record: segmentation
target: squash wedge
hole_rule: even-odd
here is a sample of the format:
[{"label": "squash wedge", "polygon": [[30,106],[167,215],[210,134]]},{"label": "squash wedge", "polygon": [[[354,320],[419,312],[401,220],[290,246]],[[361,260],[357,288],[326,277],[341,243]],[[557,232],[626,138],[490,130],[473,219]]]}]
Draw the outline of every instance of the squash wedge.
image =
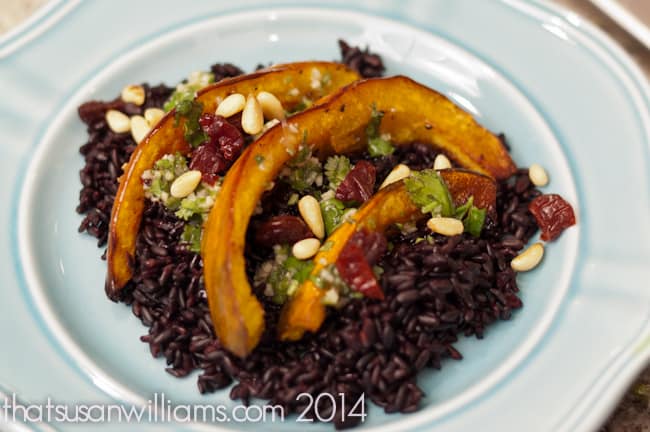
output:
[{"label": "squash wedge", "polygon": [[498,179],[505,178],[515,172],[515,166],[500,140],[444,96],[406,77],[399,76],[358,81],[326,97],[317,104],[277,125],[245,150],[225,178],[218,199],[205,224],[202,244],[205,284],[215,329],[225,347],[241,357],[247,355],[256,346],[263,331],[262,309],[253,294],[245,272],[244,247],[247,227],[252,214],[267,185],[274,181],[282,168],[304,145],[310,146],[316,155],[322,157],[334,153],[351,153],[364,151],[367,142],[366,129],[374,109],[385,112],[379,132],[390,134],[393,144],[402,145],[417,141],[442,149],[460,165]]},{"label": "squash wedge", "polygon": [[[120,182],[111,214],[107,252],[108,270],[106,285],[107,295],[111,298],[117,298],[121,289],[132,277],[136,240],[144,208],[144,191],[141,177],[145,170],[150,169],[158,159],[165,155],[179,152],[185,154],[190,152],[191,148],[183,137],[184,119],[175,124],[174,110],[165,115],[137,147],[131,157]],[[264,91],[273,93],[281,102],[285,109],[292,110],[303,102],[304,98],[315,100],[360,78],[358,74],[339,63],[327,62],[302,62],[275,66],[250,74],[223,80],[200,91],[196,100],[203,103],[203,113],[213,113],[220,100],[233,93],[249,94]],[[320,81],[314,82],[314,76],[321,77]]]},{"label": "squash wedge", "polygon": [[[354,233],[361,230],[365,230],[383,233],[387,227],[396,223],[414,222],[427,216],[411,200],[403,182],[399,181],[382,189],[363,205],[350,220],[338,227],[327,240],[328,248],[319,252],[313,259],[314,266],[310,276],[298,289],[296,293],[283,308],[278,326],[278,337],[283,340],[296,340],[301,338],[305,331],[317,331],[324,319],[326,308],[321,300],[325,291],[317,287],[313,280],[324,268],[336,263],[342,250]],[[474,205],[493,212],[496,199],[496,184],[492,178],[466,170],[447,169],[439,172],[442,177],[456,206],[464,204],[470,196],[474,196]]]}]

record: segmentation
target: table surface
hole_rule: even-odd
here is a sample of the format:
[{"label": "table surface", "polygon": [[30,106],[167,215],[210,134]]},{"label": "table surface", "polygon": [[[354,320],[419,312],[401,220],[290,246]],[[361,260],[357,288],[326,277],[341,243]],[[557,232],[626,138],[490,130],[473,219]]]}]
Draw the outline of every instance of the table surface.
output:
[{"label": "table surface", "polygon": [[[650,431],[650,366],[641,374],[630,388],[605,425],[601,428],[600,432],[633,432]],[[570,9],[597,25],[615,40],[635,59],[650,80],[650,50],[631,36],[614,21],[604,14],[587,0],[551,0]],[[0,0],[0,7],[2,11],[0,18],[0,35],[9,30],[26,18],[47,1],[45,0]],[[640,18],[650,19],[650,0],[619,0],[620,4],[628,5],[637,12]]]}]

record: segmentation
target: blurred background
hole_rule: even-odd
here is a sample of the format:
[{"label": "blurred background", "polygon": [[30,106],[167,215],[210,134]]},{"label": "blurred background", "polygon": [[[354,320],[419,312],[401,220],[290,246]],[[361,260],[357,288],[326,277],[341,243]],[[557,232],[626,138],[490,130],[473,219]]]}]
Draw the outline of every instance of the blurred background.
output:
[{"label": "blurred background", "polygon": [[[551,3],[556,3],[569,9],[595,24],[619,43],[622,48],[635,59],[650,80],[650,0],[545,0]],[[638,378],[628,391],[606,424],[601,427],[601,432],[635,432],[650,431],[650,366]],[[0,38],[26,20],[48,1],[45,0],[0,0]],[[474,0],[478,1],[498,1],[496,0]]]}]

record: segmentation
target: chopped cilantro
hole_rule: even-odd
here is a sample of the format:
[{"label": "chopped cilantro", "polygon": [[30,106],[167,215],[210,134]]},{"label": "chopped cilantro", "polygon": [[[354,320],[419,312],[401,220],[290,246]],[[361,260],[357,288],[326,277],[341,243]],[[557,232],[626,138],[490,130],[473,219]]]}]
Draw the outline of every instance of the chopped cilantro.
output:
[{"label": "chopped cilantro", "polygon": [[195,216],[199,216],[203,219],[206,219],[209,212],[214,204],[217,194],[220,189],[220,183],[215,184],[215,186],[210,186],[202,182],[197,189],[189,195],[181,200],[179,207],[175,214],[179,218],[187,221]]},{"label": "chopped cilantro", "polygon": [[405,185],[411,199],[416,205],[420,207],[423,213],[431,213],[432,216],[438,216],[453,217],[462,221],[464,226],[464,231],[476,237],[480,236],[486,217],[486,210],[477,208],[474,204],[474,200],[472,196],[462,205],[455,209],[449,192],[445,183],[436,171],[431,169],[427,169],[419,172],[413,172],[410,177],[404,180]]},{"label": "chopped cilantro", "polygon": [[457,207],[454,213],[454,217],[462,221],[464,225],[465,231],[476,237],[479,237],[484,224],[486,215],[486,210],[477,208],[473,203],[475,199],[471,196],[462,206]]},{"label": "chopped cilantro", "polygon": [[203,105],[199,102],[192,100],[183,100],[176,106],[175,119],[175,126],[177,126],[182,116],[185,120],[184,125],[184,138],[194,149],[206,141],[208,137],[199,124],[199,119],[203,111]]},{"label": "chopped cilantro", "polygon": [[185,101],[192,101],[195,97],[197,91],[205,87],[214,81],[214,74],[207,72],[193,72],[187,80],[177,85],[176,89],[165,103],[163,108],[167,113],[180,104]]},{"label": "chopped cilantro", "polygon": [[192,221],[184,226],[183,232],[181,235],[181,241],[189,245],[189,250],[196,253],[200,253],[202,230],[201,222]]},{"label": "chopped cilantro", "polygon": [[165,155],[155,163],[153,168],[144,172],[142,178],[144,183],[145,197],[155,202],[160,202],[168,209],[174,211],[178,218],[188,221],[195,216],[205,219],[213,205],[220,187],[221,180],[213,186],[202,182],[195,190],[183,199],[174,198],[170,193],[171,185],[176,178],[189,170],[186,158],[179,153],[173,155]]},{"label": "chopped cilantro", "polygon": [[294,294],[300,283],[304,282],[309,276],[314,266],[313,261],[309,260],[304,261],[296,258],[290,255],[290,249],[288,245],[275,247],[275,260],[265,263],[259,269],[263,269],[268,266],[266,274],[256,274],[255,279],[258,283],[264,282],[270,290],[264,292],[271,297],[273,301],[278,304],[283,304],[290,296]]},{"label": "chopped cilantro", "polygon": [[320,177],[322,181],[322,164],[318,159],[312,156],[311,148],[306,145],[302,145],[295,157],[287,164],[288,171],[283,177],[286,182],[296,191],[303,192],[311,188],[317,181]]},{"label": "chopped cilantro", "polygon": [[298,203],[300,197],[299,196],[297,193],[292,193],[289,198],[287,204],[290,206],[294,205]]},{"label": "chopped cilantro", "polygon": [[296,154],[288,164],[290,166],[298,166],[307,161],[311,156],[311,148],[304,144],[305,139],[303,134],[303,143],[299,148]]},{"label": "chopped cilantro", "polygon": [[468,212],[467,217],[463,221],[465,231],[476,237],[479,237],[485,222],[486,214],[486,209],[480,209],[472,205]]},{"label": "chopped cilantro", "polygon": [[352,291],[350,288],[341,277],[335,264],[329,264],[320,270],[317,275],[310,276],[311,281],[319,288],[323,290],[332,291],[332,290],[338,294],[336,295],[342,295],[349,296]]},{"label": "chopped cilantro", "polygon": [[262,165],[265,160],[264,156],[260,154],[256,154],[258,155],[255,155],[255,162],[256,162],[258,166]]},{"label": "chopped cilantro", "polygon": [[163,107],[164,111],[168,112],[179,105],[185,101],[190,101],[194,99],[195,91],[190,91],[184,92],[174,91]]},{"label": "chopped cilantro", "polygon": [[392,154],[395,150],[394,146],[389,141],[384,139],[380,137],[376,137],[368,139],[368,152],[371,157],[377,157],[384,156]]},{"label": "chopped cilantro", "polygon": [[313,261],[309,260],[300,260],[294,256],[290,256],[285,263],[285,266],[287,270],[293,273],[294,279],[301,283],[305,281],[309,276],[314,266]]},{"label": "chopped cilantro", "polygon": [[335,198],[331,198],[323,201],[320,204],[323,220],[327,236],[329,236],[338,226],[341,222],[346,211],[346,208],[343,202]]},{"label": "chopped cilantro", "polygon": [[450,194],[443,180],[435,170],[431,169],[427,169],[417,172],[413,172],[410,177],[404,180],[405,185],[411,199],[416,205],[420,207],[423,213],[431,213],[432,216],[443,216],[448,217],[453,215],[454,209]]},{"label": "chopped cilantro", "polygon": [[473,196],[469,196],[471,197],[462,205],[456,208],[454,212],[454,218],[461,220],[465,218],[471,207],[473,207]]},{"label": "chopped cilantro", "polygon": [[351,170],[351,164],[348,157],[340,155],[336,155],[328,158],[324,166],[325,174],[329,182],[330,189],[336,190],[340,184]]},{"label": "chopped cilantro", "polygon": [[379,131],[380,126],[384,113],[377,110],[375,105],[373,102],[371,117],[370,121],[366,128],[366,133],[368,141],[368,151],[371,157],[376,157],[390,155],[396,150],[389,141],[381,137]]},{"label": "chopped cilantro", "polygon": [[153,168],[144,172],[142,178],[144,182],[145,196],[155,202],[160,202],[168,208],[172,210],[176,210],[180,204],[180,200],[171,196],[170,191],[171,185],[176,178],[182,174],[188,171],[187,159],[179,153],[173,154],[169,154],[164,156],[155,163]]}]

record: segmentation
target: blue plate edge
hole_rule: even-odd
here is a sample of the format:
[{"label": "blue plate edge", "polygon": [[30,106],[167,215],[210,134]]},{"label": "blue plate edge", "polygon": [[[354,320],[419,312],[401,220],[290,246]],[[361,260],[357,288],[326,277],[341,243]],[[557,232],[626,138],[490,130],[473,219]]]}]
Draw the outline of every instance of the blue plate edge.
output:
[{"label": "blue plate edge", "polygon": [[[561,17],[564,23],[597,43],[624,71],[631,78],[630,82],[634,84],[638,94],[643,96],[646,107],[650,106],[650,99],[648,85],[640,70],[623,50],[619,47],[602,31],[588,23],[586,28],[576,26],[565,18],[565,14],[570,13],[568,10],[556,5],[552,5],[542,0],[529,0],[540,8],[549,10],[551,14]],[[627,378],[629,383],[643,366],[650,357],[650,344],[646,344],[641,352],[636,351],[628,354],[627,362],[637,363],[630,367],[637,371]],[[25,287],[24,271],[18,255],[14,252],[13,258],[17,276],[21,285],[25,300],[28,304],[31,312],[35,313],[35,306],[31,300],[31,296],[26,292]],[[154,33],[144,37],[128,46],[129,49],[146,42],[160,34],[196,21],[196,18],[180,21],[171,26],[159,29]],[[484,59],[472,50],[447,35],[434,32],[427,28],[410,22],[408,24],[421,30],[436,34],[447,39],[479,58]],[[40,328],[45,332],[57,351],[65,358],[69,358],[69,354],[55,341],[42,320],[38,319]],[[385,14],[338,6],[328,8],[333,10],[340,9],[352,10],[367,14],[400,21],[393,16]],[[202,17],[199,19],[208,19],[213,17],[255,9],[257,7],[245,7],[220,12],[208,17]],[[12,193],[14,205],[24,185],[24,178],[19,176]],[[495,67],[497,71],[509,79],[530,101],[534,101],[510,75]],[[12,224],[11,239],[12,245],[17,251],[18,237],[16,225]],[[42,138],[49,125],[45,125],[41,129],[32,145],[32,149],[36,147]],[[647,324],[640,332],[639,340],[643,340],[650,336],[650,329]],[[107,61],[92,71],[81,83],[85,82],[102,66],[115,60],[115,55]],[[21,164],[21,168],[25,168],[30,162],[29,157],[25,157]],[[499,0],[511,7],[518,1]],[[290,7],[296,5],[283,3],[272,7]],[[13,205],[12,210],[12,216],[17,217],[17,206]],[[60,3],[74,3],[74,0],[64,0]],[[74,93],[75,90],[63,96],[62,100]],[[32,24],[32,28],[38,27],[40,21]],[[84,371],[78,370],[85,377],[89,377]],[[62,25],[63,20],[59,20],[55,25]],[[28,43],[18,49],[27,49]],[[557,130],[553,129],[553,133],[560,137]],[[648,159],[648,152],[646,147],[646,163]],[[628,384],[624,384],[621,393]],[[26,27],[25,33],[31,31]],[[542,114],[544,110],[537,110]]]}]

